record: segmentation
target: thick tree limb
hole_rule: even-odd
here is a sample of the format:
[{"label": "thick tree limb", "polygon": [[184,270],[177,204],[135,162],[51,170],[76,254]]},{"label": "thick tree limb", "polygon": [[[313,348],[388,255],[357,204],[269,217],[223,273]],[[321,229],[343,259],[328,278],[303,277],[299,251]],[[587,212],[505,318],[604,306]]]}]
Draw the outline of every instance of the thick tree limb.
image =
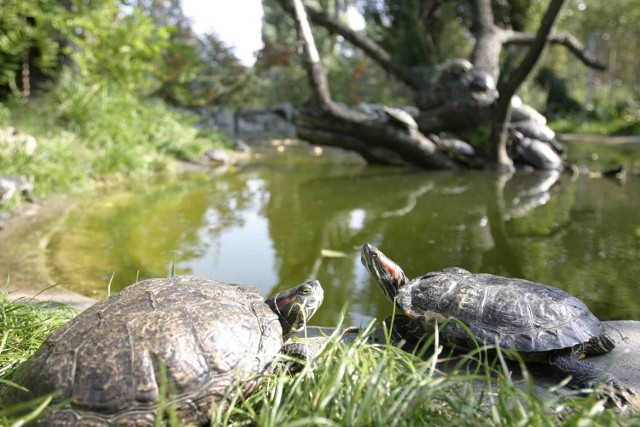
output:
[{"label": "thick tree limb", "polygon": [[[601,62],[589,54],[582,44],[573,34],[567,33],[562,33],[548,37],[547,41],[551,44],[557,44],[565,47],[585,65],[600,71],[605,71],[607,67],[605,63]],[[507,33],[504,43],[506,45],[532,45],[535,36],[528,34],[512,31]]]},{"label": "thick tree limb", "polygon": [[455,169],[459,167],[457,163],[438,150],[437,146],[432,141],[416,130],[409,131],[386,122],[373,119],[362,122],[358,122],[335,116],[328,116],[326,112],[318,111],[311,105],[307,105],[301,112],[298,119],[297,130],[299,137],[316,144],[337,147],[350,150],[358,153],[366,160],[371,163],[409,165],[430,169]]},{"label": "thick tree limb", "polygon": [[[335,146],[358,152],[370,162],[412,165],[429,168],[455,168],[460,165],[454,160],[456,153],[451,153],[424,135],[439,130],[454,131],[469,136],[480,127],[487,124],[491,126],[490,146],[492,163],[502,170],[511,170],[513,166],[506,149],[511,99],[534,67],[548,43],[561,44],[586,61],[591,60],[576,39],[568,35],[549,37],[564,0],[549,0],[547,9],[535,37],[502,28],[495,24],[491,0],[470,0],[473,22],[471,30],[476,40],[471,58],[474,70],[454,62],[445,65],[435,83],[428,82],[411,68],[395,61],[389,53],[364,34],[352,30],[335,19],[318,12],[307,12],[301,0],[277,0],[283,9],[294,19],[303,53],[302,57],[313,95],[313,101],[299,111],[298,122],[298,136],[315,144]],[[404,82],[416,92],[416,99],[423,102],[418,104],[423,110],[416,118],[420,131],[408,121],[401,118],[391,110],[385,109],[383,114],[365,114],[337,104],[331,98],[327,77],[316,48],[309,20],[344,38],[361,50],[388,72]],[[499,78],[501,50],[508,44],[527,45],[526,53],[514,71],[495,89],[494,82]],[[466,162],[466,167],[473,166],[474,162]]]}]

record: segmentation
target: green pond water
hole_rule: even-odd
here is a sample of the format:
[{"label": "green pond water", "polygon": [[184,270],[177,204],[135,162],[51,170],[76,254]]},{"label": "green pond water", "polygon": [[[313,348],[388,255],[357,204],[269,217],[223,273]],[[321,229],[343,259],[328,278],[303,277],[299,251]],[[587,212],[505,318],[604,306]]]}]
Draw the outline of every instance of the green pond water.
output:
[{"label": "green pond water", "polygon": [[559,287],[583,299],[601,319],[640,319],[640,150],[570,146],[574,161],[597,169],[611,162],[626,164],[627,182],[566,174],[517,174],[509,179],[500,179],[488,172],[439,172],[368,166],[342,155],[311,156],[309,146],[287,147],[282,153],[269,147],[259,150],[254,161],[219,174],[202,170],[177,181],[142,185],[85,201],[72,211],[47,245],[47,263],[54,280],[75,291],[100,298],[105,297],[110,280],[112,294],[138,278],[167,277],[173,267],[176,274],[193,274],[257,287],[264,296],[289,287],[311,276],[320,280],[325,290],[325,303],[311,322],[317,325],[335,325],[344,314],[346,324],[366,324],[373,318],[384,319],[392,309],[360,263],[360,248],[366,241],[375,245],[402,266],[409,278],[452,265],[470,270],[522,278]]}]

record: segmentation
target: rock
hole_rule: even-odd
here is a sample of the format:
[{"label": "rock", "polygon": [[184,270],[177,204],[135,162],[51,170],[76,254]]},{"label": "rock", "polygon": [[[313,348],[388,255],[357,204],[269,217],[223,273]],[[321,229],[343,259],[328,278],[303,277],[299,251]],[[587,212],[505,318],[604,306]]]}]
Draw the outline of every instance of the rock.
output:
[{"label": "rock", "polygon": [[270,110],[258,109],[238,109],[235,116],[236,122],[235,136],[243,138],[264,138],[268,137],[293,138],[296,136],[296,127],[294,122],[295,112],[292,107],[288,108],[284,105],[279,105]]},{"label": "rock", "polygon": [[32,201],[32,196],[33,188],[32,184],[28,182],[26,178],[22,176],[18,176],[0,175],[0,206],[16,196],[23,196],[27,201]]}]

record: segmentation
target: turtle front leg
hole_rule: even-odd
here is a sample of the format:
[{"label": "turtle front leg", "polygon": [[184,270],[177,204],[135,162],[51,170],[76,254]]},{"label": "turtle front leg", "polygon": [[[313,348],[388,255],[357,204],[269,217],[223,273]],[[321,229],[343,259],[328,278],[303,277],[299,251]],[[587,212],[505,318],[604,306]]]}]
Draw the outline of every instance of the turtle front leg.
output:
[{"label": "turtle front leg", "polygon": [[408,344],[410,348],[415,348],[417,344],[424,340],[426,335],[424,330],[417,324],[408,317],[403,315],[388,316],[384,321],[386,329],[390,332],[390,340],[392,344],[399,346],[404,342]]},{"label": "turtle front leg", "polygon": [[304,367],[307,364],[312,360],[315,355],[314,353],[308,345],[300,342],[291,342],[284,345],[281,350],[281,353],[291,358],[291,359],[285,362],[285,366],[289,373],[299,373]]},{"label": "turtle front leg", "polygon": [[576,388],[585,388],[596,389],[599,383],[600,385],[599,394],[605,396],[608,401],[617,405],[624,406],[631,402],[629,398],[638,396],[637,392],[632,388],[622,385],[618,380],[595,365],[586,361],[578,359],[574,353],[569,351],[555,354],[549,358],[549,364],[562,374],[571,376],[570,386]]}]

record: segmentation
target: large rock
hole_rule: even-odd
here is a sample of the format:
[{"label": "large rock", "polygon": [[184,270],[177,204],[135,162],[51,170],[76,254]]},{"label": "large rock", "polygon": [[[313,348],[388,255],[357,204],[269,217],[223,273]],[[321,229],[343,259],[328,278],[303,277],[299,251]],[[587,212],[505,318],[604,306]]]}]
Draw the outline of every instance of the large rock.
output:
[{"label": "large rock", "polygon": [[247,138],[277,137],[280,138],[294,138],[296,135],[296,127],[294,122],[295,112],[293,108],[290,104],[279,104],[268,110],[262,109],[239,109],[236,113],[236,137]]}]

